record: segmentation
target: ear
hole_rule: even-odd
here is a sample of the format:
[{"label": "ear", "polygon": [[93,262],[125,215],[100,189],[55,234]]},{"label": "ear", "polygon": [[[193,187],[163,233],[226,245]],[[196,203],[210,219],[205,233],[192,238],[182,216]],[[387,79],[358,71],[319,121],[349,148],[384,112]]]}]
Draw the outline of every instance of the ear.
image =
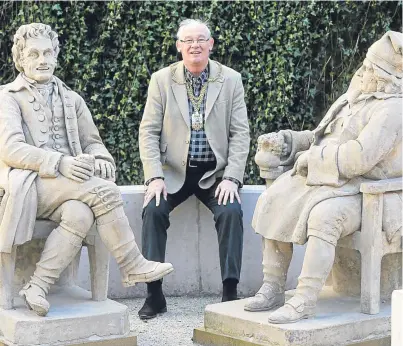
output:
[{"label": "ear", "polygon": [[180,51],[181,53],[181,43],[178,39],[176,42],[176,47],[179,53]]},{"label": "ear", "polygon": [[209,50],[212,51],[214,44],[214,39],[211,37],[209,41]]}]

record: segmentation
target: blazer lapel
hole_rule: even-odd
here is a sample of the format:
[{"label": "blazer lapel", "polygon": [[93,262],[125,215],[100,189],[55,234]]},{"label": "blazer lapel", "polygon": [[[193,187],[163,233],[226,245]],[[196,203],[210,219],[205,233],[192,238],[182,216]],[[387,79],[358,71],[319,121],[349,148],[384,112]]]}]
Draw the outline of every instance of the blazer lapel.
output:
[{"label": "blazer lapel", "polygon": [[[214,78],[218,77],[218,79],[214,82],[209,82],[209,83],[207,91],[207,95],[205,115],[205,119],[207,119],[208,115],[210,114],[216,100],[220,92],[223,85],[224,77],[223,79],[222,73],[219,68],[217,63],[213,62],[214,61],[209,60],[209,70],[210,70],[209,74],[210,78]],[[218,76],[219,72],[221,75]]]},{"label": "blazer lapel", "polygon": [[173,74],[172,79],[171,86],[173,93],[182,115],[189,128],[190,126],[189,109],[188,100],[185,82],[184,71],[184,66],[182,60],[171,69]]}]

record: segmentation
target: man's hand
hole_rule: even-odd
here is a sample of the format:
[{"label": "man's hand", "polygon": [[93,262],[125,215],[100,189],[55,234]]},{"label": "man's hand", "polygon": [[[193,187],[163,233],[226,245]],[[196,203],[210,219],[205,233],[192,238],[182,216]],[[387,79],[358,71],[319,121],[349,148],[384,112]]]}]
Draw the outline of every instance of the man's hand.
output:
[{"label": "man's hand", "polygon": [[155,197],[156,199],[156,206],[159,206],[160,202],[161,194],[162,192],[164,200],[167,200],[167,191],[165,183],[163,179],[156,179],[152,181],[151,181],[148,186],[145,194],[143,208],[145,208],[151,200]]},{"label": "man's hand", "polygon": [[112,164],[108,161],[101,159],[96,159],[95,162],[95,176],[108,180],[115,181],[115,170]]},{"label": "man's hand", "polygon": [[308,173],[308,157],[309,155],[307,150],[300,155],[294,165],[291,175],[295,175],[296,174],[306,177]]},{"label": "man's hand", "polygon": [[216,199],[218,196],[218,203],[220,206],[222,202],[225,206],[229,197],[230,203],[234,203],[234,198],[235,196],[239,203],[241,203],[241,200],[238,191],[238,185],[230,180],[224,179],[219,183],[215,191],[215,195]]},{"label": "man's hand", "polygon": [[79,182],[83,182],[89,179],[93,175],[93,171],[91,166],[87,163],[76,160],[73,156],[63,156],[60,162],[59,167],[59,172],[64,176],[68,178]]}]

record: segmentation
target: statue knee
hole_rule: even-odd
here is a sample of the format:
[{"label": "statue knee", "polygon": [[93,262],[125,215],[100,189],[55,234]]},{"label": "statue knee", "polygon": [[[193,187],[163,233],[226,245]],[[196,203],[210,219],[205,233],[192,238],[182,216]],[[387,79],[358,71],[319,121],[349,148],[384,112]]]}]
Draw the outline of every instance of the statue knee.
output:
[{"label": "statue knee", "polygon": [[70,200],[62,204],[63,209],[61,216],[61,226],[65,228],[71,232],[76,234],[84,238],[88,233],[94,223],[95,218],[93,213],[90,207],[86,204],[80,201],[76,200]]},{"label": "statue knee", "polygon": [[339,213],[337,209],[333,203],[331,199],[322,202],[316,205],[311,211],[308,219],[307,228],[307,237],[314,236],[327,242],[335,246],[337,245],[337,242],[340,237],[343,230],[343,215]]}]

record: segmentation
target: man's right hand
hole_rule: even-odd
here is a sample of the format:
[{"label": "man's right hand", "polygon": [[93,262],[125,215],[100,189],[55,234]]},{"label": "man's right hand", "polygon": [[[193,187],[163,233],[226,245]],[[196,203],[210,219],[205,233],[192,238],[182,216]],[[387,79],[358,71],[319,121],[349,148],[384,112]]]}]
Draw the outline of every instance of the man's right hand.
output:
[{"label": "man's right hand", "polygon": [[151,181],[148,186],[145,193],[143,208],[145,208],[151,200],[155,197],[156,199],[156,206],[159,206],[160,202],[161,194],[162,192],[164,200],[167,200],[167,189],[165,183],[163,179],[156,179],[152,181]]},{"label": "man's right hand", "polygon": [[93,174],[93,168],[89,164],[77,160],[71,156],[63,156],[59,165],[59,172],[67,178],[74,180],[78,182],[83,182],[89,179]]}]

